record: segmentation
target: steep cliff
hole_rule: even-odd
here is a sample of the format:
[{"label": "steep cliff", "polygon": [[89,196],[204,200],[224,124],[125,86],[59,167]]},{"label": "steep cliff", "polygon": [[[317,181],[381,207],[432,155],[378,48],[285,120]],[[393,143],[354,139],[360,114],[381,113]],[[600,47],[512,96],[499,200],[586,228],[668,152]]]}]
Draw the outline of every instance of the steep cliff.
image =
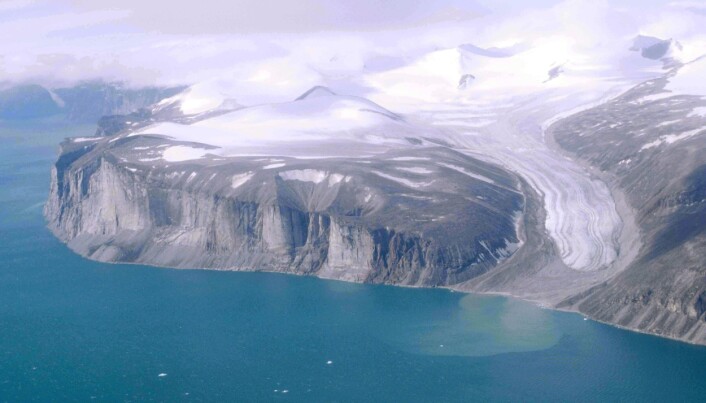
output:
[{"label": "steep cliff", "polygon": [[39,118],[54,115],[60,113],[61,109],[52,97],[50,91],[38,85],[21,85],[0,91],[0,119],[7,120]]},{"label": "steep cliff", "polygon": [[[86,82],[70,87],[54,88],[50,89],[34,84],[14,86],[0,91],[0,119],[11,120],[38,118],[55,115],[62,115],[70,121],[86,123],[94,123],[100,120],[105,122],[100,127],[112,128],[119,121],[124,121],[125,115],[132,115],[135,120],[147,120],[151,115],[151,106],[182,91],[184,87],[152,87],[130,88],[120,83]],[[164,110],[159,116],[163,118],[167,115]],[[129,123],[124,127],[130,127]]]},{"label": "steep cliff", "polygon": [[[78,253],[102,261],[143,263],[170,267],[277,271],[364,282],[433,286],[453,285],[486,272],[510,255],[519,245],[515,219],[525,203],[516,178],[496,167],[439,147],[421,147],[365,159],[342,158],[307,160],[293,158],[221,157],[210,155],[197,160],[171,162],[147,156],[174,146],[169,139],[140,136],[136,137],[81,139],[65,142],[52,173],[51,194],[45,210],[52,231]],[[456,169],[437,164],[442,161]]]},{"label": "steep cliff", "polygon": [[183,90],[183,87],[174,87],[168,88],[156,87],[130,88],[120,83],[88,82],[71,87],[53,89],[56,94],[64,112],[70,120],[81,122],[96,122],[104,116],[129,114],[150,106]]}]

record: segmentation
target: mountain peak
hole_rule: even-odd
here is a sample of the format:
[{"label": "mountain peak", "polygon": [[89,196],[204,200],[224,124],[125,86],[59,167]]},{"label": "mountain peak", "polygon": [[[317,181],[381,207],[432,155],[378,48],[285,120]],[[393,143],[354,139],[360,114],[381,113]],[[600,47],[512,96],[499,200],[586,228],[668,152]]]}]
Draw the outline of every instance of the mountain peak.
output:
[{"label": "mountain peak", "polygon": [[677,41],[673,39],[666,39],[666,40],[654,37],[639,35],[634,40],[630,50],[633,51],[640,52],[642,57],[652,60],[660,60],[664,63],[665,67],[670,67],[681,62],[681,57],[682,45]]}]

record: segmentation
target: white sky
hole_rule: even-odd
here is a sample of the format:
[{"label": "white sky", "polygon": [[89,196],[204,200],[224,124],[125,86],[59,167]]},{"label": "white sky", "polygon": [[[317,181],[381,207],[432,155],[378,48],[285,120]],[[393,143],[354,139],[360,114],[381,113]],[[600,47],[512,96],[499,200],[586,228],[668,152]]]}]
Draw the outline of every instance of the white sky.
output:
[{"label": "white sky", "polygon": [[608,46],[640,33],[675,39],[700,47],[706,30],[706,7],[702,1],[513,0],[298,0],[210,0],[188,1],[119,0],[0,0],[0,83],[31,81],[51,85],[63,85],[86,79],[124,80],[137,84],[188,84],[209,78],[251,75],[256,79],[287,81],[287,77],[314,81],[322,74],[343,76],[364,66],[385,66],[401,60],[408,60],[432,50],[471,42],[483,47],[507,45],[559,34],[573,38],[579,46],[593,47]]}]

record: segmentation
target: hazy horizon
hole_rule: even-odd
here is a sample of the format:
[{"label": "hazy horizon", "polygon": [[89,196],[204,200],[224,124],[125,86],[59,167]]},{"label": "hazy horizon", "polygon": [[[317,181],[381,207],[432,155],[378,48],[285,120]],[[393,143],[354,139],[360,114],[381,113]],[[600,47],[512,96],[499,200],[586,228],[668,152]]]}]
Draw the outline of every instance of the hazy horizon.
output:
[{"label": "hazy horizon", "polygon": [[[275,69],[274,75],[298,80],[316,74],[341,76],[365,69],[393,67],[396,59],[409,61],[431,51],[470,43],[481,48],[525,46],[550,38],[564,38],[578,54],[592,54],[615,46],[624,50],[630,39],[639,34],[678,39],[693,56],[706,53],[706,37],[697,29],[706,23],[706,8],[702,3],[678,1],[622,2],[619,6],[606,1],[592,2],[581,0],[557,1],[468,1],[448,0],[434,2],[412,1],[347,1],[329,2],[309,0],[295,4],[281,1],[239,1],[234,3],[218,0],[181,4],[178,8],[167,2],[121,1],[72,1],[13,0],[0,2],[0,33],[13,40],[0,44],[0,72],[4,86],[28,82],[54,86],[68,85],[85,80],[123,81],[131,85],[187,85],[219,77],[230,81],[254,75],[264,67]],[[575,56],[555,54],[557,61]],[[323,81],[316,77],[308,79],[313,84]]]}]

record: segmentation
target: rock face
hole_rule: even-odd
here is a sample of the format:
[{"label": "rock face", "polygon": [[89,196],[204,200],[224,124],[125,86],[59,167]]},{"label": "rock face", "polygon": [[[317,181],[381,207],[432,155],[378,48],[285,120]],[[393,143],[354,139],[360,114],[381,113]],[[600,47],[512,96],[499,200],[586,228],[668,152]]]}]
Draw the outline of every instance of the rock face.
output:
[{"label": "rock face", "polygon": [[557,123],[549,130],[559,145],[597,168],[627,195],[628,201],[636,212],[643,245],[634,261],[619,275],[563,303],[564,307],[572,307],[604,321],[635,329],[699,343],[706,343],[706,196],[706,157],[702,151],[706,145],[706,114],[698,112],[705,110],[706,102],[698,96],[672,94],[666,90],[668,76],[642,84],[610,102],[578,114]]},{"label": "rock face", "polygon": [[[363,160],[340,158],[320,160],[244,157],[231,159],[214,156],[174,163],[148,157],[174,145],[169,139],[139,136],[70,140],[62,144],[61,154],[52,172],[51,194],[45,210],[50,228],[76,252],[101,261],[143,263],[170,267],[277,271],[364,282],[433,286],[453,285],[487,272],[517,249],[520,243],[516,229],[516,218],[523,208],[524,200],[515,177],[498,168],[441,147],[420,147]],[[442,160],[453,169],[435,163]]]},{"label": "rock face", "polygon": [[665,68],[669,68],[677,66],[681,64],[681,53],[683,49],[682,45],[677,41],[673,39],[663,40],[658,38],[647,36],[639,35],[633,40],[633,45],[630,49],[631,51],[640,52],[641,56],[647,59],[654,60],[658,60],[662,61]]},{"label": "rock face", "polygon": [[[50,89],[35,84],[16,86],[0,91],[0,119],[24,119],[39,118],[61,114],[71,121],[92,123],[106,120],[101,125],[113,130],[117,130],[116,123],[125,120],[125,115],[133,115],[133,119],[147,120],[150,116],[151,110],[145,109],[162,100],[177,94],[182,91],[183,87],[162,88],[158,87],[151,87],[132,89],[117,83],[89,82],[70,87]],[[164,111],[161,116],[165,115]]]},{"label": "rock face", "polygon": [[135,89],[128,88],[118,83],[89,82],[72,87],[55,89],[54,91],[63,105],[63,110],[70,120],[80,122],[96,122],[104,116],[129,114],[150,106],[183,90],[183,87],[166,88],[150,87]]},{"label": "rock face", "polygon": [[52,97],[51,93],[43,87],[36,85],[24,85],[10,88],[0,92],[0,119],[9,119],[7,120],[39,118],[54,115],[60,113],[61,109]]}]

